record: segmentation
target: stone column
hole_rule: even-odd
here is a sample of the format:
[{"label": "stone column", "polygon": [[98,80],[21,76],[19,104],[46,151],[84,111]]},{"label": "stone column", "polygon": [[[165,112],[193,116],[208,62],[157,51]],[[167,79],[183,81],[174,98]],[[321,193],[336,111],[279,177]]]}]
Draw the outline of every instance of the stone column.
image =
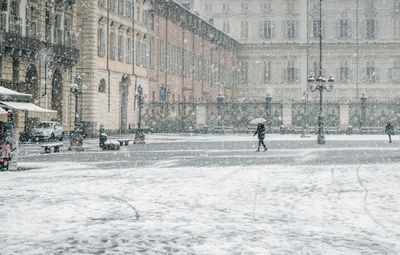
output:
[{"label": "stone column", "polygon": [[348,104],[343,104],[339,106],[340,108],[340,127],[341,130],[347,130],[347,129],[349,125],[350,109]]}]

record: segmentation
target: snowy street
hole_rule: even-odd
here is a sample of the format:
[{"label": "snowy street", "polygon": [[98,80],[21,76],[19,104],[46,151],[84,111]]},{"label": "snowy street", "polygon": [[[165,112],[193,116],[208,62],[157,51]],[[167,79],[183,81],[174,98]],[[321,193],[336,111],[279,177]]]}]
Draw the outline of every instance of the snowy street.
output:
[{"label": "snowy street", "polygon": [[27,144],[21,146],[20,167],[30,170],[0,172],[0,254],[230,254],[400,254],[400,142],[396,136],[393,144],[387,144],[387,136],[327,136],[327,145],[316,145],[315,137],[302,139],[297,136],[267,135],[266,140],[269,151],[255,153],[257,140],[250,135],[232,136],[185,136],[151,135],[147,137],[147,144],[123,146],[119,152],[105,152],[98,150],[98,140],[85,140],[86,151],[82,153],[66,152],[67,146],[58,154],[44,154],[39,145]]}]

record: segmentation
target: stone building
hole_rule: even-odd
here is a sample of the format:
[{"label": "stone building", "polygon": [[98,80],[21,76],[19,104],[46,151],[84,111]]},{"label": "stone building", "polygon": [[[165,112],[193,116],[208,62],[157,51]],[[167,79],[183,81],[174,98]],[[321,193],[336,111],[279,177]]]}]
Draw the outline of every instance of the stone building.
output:
[{"label": "stone building", "polygon": [[136,95],[138,86],[142,86],[147,97],[146,101],[186,101],[216,100],[217,92],[225,93],[228,100],[233,100],[235,82],[230,82],[237,72],[238,65],[237,52],[239,44],[227,35],[212,26],[193,13],[174,1],[160,0],[147,1],[143,0],[77,0],[77,25],[81,35],[78,39],[78,47],[81,53],[81,58],[77,70],[88,89],[82,97],[82,118],[88,133],[95,134],[100,125],[104,125],[105,129],[123,132],[137,128],[138,110]]},{"label": "stone building", "polygon": [[[200,16],[242,43],[240,51],[242,77],[241,98],[249,101],[264,100],[269,93],[275,102],[283,103],[283,124],[290,126],[301,116],[297,116],[295,103],[301,103],[303,93],[308,91],[313,103],[318,101],[317,93],[312,94],[308,89],[307,78],[309,73],[319,73],[319,47],[320,23],[323,40],[322,51],[322,74],[328,77],[332,74],[336,79],[333,92],[324,93],[324,101],[338,104],[337,112],[340,113],[340,125],[344,127],[359,117],[351,114],[351,103],[361,103],[360,98],[364,92],[368,102],[398,102],[400,98],[400,0],[322,0],[322,24],[320,18],[320,0],[224,0],[220,1],[206,0],[195,0],[195,10],[199,12]],[[400,111],[395,110],[393,119],[398,120]],[[368,119],[377,118],[377,113]],[[386,117],[378,117],[383,121]]]},{"label": "stone building", "polygon": [[[70,93],[69,87],[74,73],[75,66],[79,58],[79,53],[75,46],[76,36],[75,32],[76,6],[72,0],[47,1],[43,0],[0,0],[0,7],[0,85],[20,92],[32,94],[34,103],[44,108],[57,111],[57,115],[52,117],[56,120],[60,121],[67,130],[73,128],[74,100]],[[24,119],[21,115],[19,121],[25,123],[26,128],[38,119]],[[29,118],[34,116],[24,115]]]}]

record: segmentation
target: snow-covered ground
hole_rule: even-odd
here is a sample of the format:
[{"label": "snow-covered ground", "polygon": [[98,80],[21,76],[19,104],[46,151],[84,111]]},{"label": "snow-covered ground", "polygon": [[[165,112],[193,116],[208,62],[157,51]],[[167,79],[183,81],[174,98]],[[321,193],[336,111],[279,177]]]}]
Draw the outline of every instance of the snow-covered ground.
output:
[{"label": "snow-covered ground", "polygon": [[[61,162],[21,163],[22,167],[38,166],[34,171],[0,172],[0,254],[235,254],[400,254],[400,163],[376,164],[331,164],[327,165],[309,164],[257,164],[245,166],[212,165],[199,167],[177,167],[174,161],[178,158],[171,157],[156,160],[152,165],[139,167],[99,169],[94,162],[81,163]],[[169,140],[172,136],[152,136],[149,141]],[[183,138],[190,140],[205,140],[210,139],[198,135],[198,138]],[[227,148],[219,157],[224,157],[233,152]],[[259,157],[269,154],[252,152]],[[279,152],[267,151],[279,157]],[[191,160],[180,155],[179,160]],[[296,151],[300,154],[304,150],[300,148]],[[336,147],[329,155],[335,154]]]}]

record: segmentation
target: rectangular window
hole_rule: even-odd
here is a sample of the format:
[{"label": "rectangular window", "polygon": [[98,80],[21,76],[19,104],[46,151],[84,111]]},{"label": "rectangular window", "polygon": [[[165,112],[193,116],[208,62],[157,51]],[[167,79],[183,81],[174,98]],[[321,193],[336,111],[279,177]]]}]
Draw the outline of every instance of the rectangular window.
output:
[{"label": "rectangular window", "polygon": [[230,9],[230,4],[228,3],[223,3],[223,11],[229,11]]},{"label": "rectangular window", "polygon": [[146,43],[144,41],[142,44],[142,65],[143,67],[147,67],[148,63],[148,48]]},{"label": "rectangular window", "polygon": [[150,26],[152,30],[154,30],[155,18],[155,17],[154,13],[151,13],[151,25]]},{"label": "rectangular window", "polygon": [[393,64],[393,69],[392,67],[389,71],[390,79],[391,80],[394,82],[400,82],[400,60],[395,60]]},{"label": "rectangular window", "polygon": [[136,41],[136,66],[140,66],[141,64],[141,60],[140,56],[141,52],[141,45],[140,41]]},{"label": "rectangular window", "polygon": [[124,0],[118,0],[118,14],[120,15],[124,15]]},{"label": "rectangular window", "polygon": [[375,0],[366,0],[366,9],[375,9]]},{"label": "rectangular window", "polygon": [[320,28],[321,24],[320,20],[313,20],[313,37],[315,38],[319,38],[320,36]]},{"label": "rectangular window", "polygon": [[183,75],[182,68],[182,57],[183,59],[182,53],[182,49],[183,48],[179,47],[177,49],[177,74],[181,76]]},{"label": "rectangular window", "polygon": [[127,52],[126,59],[126,63],[129,63],[129,65],[132,61],[132,40],[131,38],[127,38],[126,42],[127,46]]},{"label": "rectangular window", "polygon": [[249,8],[249,4],[247,0],[242,0],[241,5],[241,9],[244,10],[248,10]]},{"label": "rectangular window", "polygon": [[297,37],[297,22],[293,20],[290,20],[286,21],[286,34],[288,39],[295,38]]},{"label": "rectangular window", "polygon": [[174,74],[176,73],[176,46],[172,45],[171,50],[171,73]]},{"label": "rectangular window", "polygon": [[348,38],[349,36],[349,21],[347,20],[340,20],[339,23],[339,38]]},{"label": "rectangular window", "polygon": [[294,11],[296,6],[296,4],[295,0],[287,0],[287,7],[288,11]]},{"label": "rectangular window", "polygon": [[166,59],[165,48],[165,44],[163,40],[160,40],[160,71],[165,72],[166,68]]},{"label": "rectangular window", "polygon": [[376,74],[376,70],[375,66],[374,61],[370,61],[372,62],[367,62],[366,73],[366,80],[372,82],[376,81],[377,79],[375,78],[377,78]]},{"label": "rectangular window", "polygon": [[230,33],[230,22],[228,21],[224,21],[223,24],[223,32],[224,32],[228,34]]},{"label": "rectangular window", "polygon": [[271,39],[272,37],[272,22],[270,21],[264,21],[261,23],[262,29],[262,37],[266,39]]},{"label": "rectangular window", "polygon": [[400,0],[394,0],[394,8],[395,10],[399,10],[400,8]]},{"label": "rectangular window", "polygon": [[115,32],[111,32],[110,37],[110,59],[115,60],[116,56],[116,37]]},{"label": "rectangular window", "polygon": [[241,38],[248,38],[248,21],[241,21]]},{"label": "rectangular window", "polygon": [[54,42],[57,44],[63,44],[63,36],[62,21],[61,23],[62,18],[60,14],[57,14],[55,17],[55,28],[54,33],[55,31],[54,38]]},{"label": "rectangular window", "polygon": [[271,1],[269,0],[261,0],[260,7],[261,10],[271,10]]},{"label": "rectangular window", "polygon": [[111,10],[114,12],[116,12],[116,0],[110,0],[111,2]]},{"label": "rectangular window", "polygon": [[395,17],[393,23],[393,35],[396,37],[400,37],[400,17]]},{"label": "rectangular window", "polygon": [[270,82],[271,80],[271,62],[269,61],[264,61],[263,79],[264,82]]},{"label": "rectangular window", "polygon": [[99,38],[98,39],[98,55],[102,57],[106,56],[105,55],[105,38],[104,29],[101,27],[100,26],[98,33]]},{"label": "rectangular window", "polygon": [[98,5],[103,8],[105,7],[105,0],[98,0]]},{"label": "rectangular window", "polygon": [[347,82],[349,79],[349,70],[347,61],[342,61],[340,62],[339,75],[339,80],[343,82]]},{"label": "rectangular window", "polygon": [[242,83],[247,83],[248,81],[248,62],[240,62],[240,70]]},{"label": "rectangular window", "polygon": [[143,9],[142,20],[143,24],[146,25],[147,25],[148,21],[148,14],[147,10]]},{"label": "rectangular window", "polygon": [[131,19],[132,17],[132,3],[131,1],[127,1],[126,14],[127,17]]},{"label": "rectangular window", "polygon": [[153,36],[150,41],[150,68],[153,69],[155,68],[155,40]]},{"label": "rectangular window", "polygon": [[166,51],[166,67],[167,73],[170,73],[171,71],[171,62],[170,64],[171,56],[170,44],[168,41],[166,45],[167,46]]},{"label": "rectangular window", "polygon": [[366,20],[366,38],[368,39],[372,39],[376,38],[377,22],[376,20]]},{"label": "rectangular window", "polygon": [[137,6],[136,11],[136,17],[137,23],[139,23],[140,25],[141,21],[141,10],[140,6]]},{"label": "rectangular window", "polygon": [[207,3],[206,5],[205,3],[205,11],[212,11],[212,4],[211,3]]},{"label": "rectangular window", "polygon": [[288,62],[287,71],[287,80],[288,82],[292,82],[296,81],[296,71],[294,61],[290,61]]},{"label": "rectangular window", "polygon": [[118,47],[118,60],[122,62],[124,61],[124,39],[123,35],[121,35],[119,36]]}]

